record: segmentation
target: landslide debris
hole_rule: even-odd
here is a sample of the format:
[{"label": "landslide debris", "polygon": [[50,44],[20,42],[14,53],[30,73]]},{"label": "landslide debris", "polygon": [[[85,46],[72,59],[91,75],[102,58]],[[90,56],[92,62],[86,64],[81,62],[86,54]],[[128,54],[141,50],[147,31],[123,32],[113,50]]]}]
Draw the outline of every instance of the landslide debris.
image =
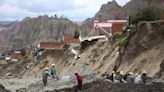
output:
[{"label": "landslide debris", "polygon": [[0,86],[0,92],[12,92],[6,89],[5,88],[1,83]]}]

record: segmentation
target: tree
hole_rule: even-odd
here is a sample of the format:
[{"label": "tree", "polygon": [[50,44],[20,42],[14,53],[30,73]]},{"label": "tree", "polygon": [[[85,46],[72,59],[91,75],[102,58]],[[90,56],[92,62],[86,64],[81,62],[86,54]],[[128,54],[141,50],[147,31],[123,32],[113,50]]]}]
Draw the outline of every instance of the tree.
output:
[{"label": "tree", "polygon": [[156,6],[144,6],[146,7],[139,8],[137,11],[136,15],[134,16],[133,23],[136,24],[140,21],[152,21],[160,19],[160,17],[162,9]]},{"label": "tree", "polygon": [[77,24],[75,28],[74,38],[79,38],[80,34],[78,30],[79,29]]},{"label": "tree", "polygon": [[20,51],[21,51],[22,56],[25,56],[26,54],[27,49],[26,48],[22,48]]},{"label": "tree", "polygon": [[79,31],[75,31],[74,36],[74,38],[79,38],[80,34]]}]

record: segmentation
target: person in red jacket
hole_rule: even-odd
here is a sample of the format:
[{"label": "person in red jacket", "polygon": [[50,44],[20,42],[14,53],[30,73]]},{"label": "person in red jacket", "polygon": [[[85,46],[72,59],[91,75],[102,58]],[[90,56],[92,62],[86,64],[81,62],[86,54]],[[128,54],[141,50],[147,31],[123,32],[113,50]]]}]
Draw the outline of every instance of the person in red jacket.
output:
[{"label": "person in red jacket", "polygon": [[81,91],[82,92],[83,79],[83,77],[78,73],[80,72],[76,72],[75,75],[77,79],[78,85],[76,87],[75,92],[77,92]]}]

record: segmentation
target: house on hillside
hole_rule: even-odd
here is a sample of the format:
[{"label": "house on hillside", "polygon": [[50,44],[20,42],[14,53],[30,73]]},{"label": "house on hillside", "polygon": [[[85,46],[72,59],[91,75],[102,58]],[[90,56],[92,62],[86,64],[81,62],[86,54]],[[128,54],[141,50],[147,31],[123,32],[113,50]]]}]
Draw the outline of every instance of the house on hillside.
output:
[{"label": "house on hillside", "polygon": [[[113,35],[118,33],[122,33],[124,31],[123,28],[124,26],[128,24],[128,21],[126,20],[108,20],[105,22],[101,22],[97,20],[95,20],[94,23],[93,31],[96,32],[97,30],[101,30],[101,33],[108,34],[112,34]],[[100,33],[99,31],[98,33]]]},{"label": "house on hillside", "polygon": [[123,33],[124,30],[126,25],[128,24],[128,21],[126,20],[108,20],[104,22],[96,20],[95,19],[94,24],[92,30],[89,32],[87,36],[82,38],[81,36],[80,40],[81,42],[86,41],[98,40],[98,39],[103,41],[107,41],[108,39],[108,37],[112,37],[114,35],[118,34]]},{"label": "house on hillside", "polygon": [[62,49],[64,47],[64,43],[62,42],[41,42],[38,44],[38,48],[43,49]]},{"label": "house on hillside", "polygon": [[22,58],[22,54],[21,51],[14,51],[11,55],[11,61],[18,61],[18,59]]}]

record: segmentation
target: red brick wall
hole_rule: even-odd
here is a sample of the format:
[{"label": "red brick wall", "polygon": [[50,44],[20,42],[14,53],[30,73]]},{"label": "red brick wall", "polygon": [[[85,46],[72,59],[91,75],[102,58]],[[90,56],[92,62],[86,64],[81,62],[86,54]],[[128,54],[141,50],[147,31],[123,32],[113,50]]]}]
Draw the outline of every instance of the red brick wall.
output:
[{"label": "red brick wall", "polygon": [[123,32],[123,28],[125,24],[113,24],[112,28],[112,32],[115,33]]},{"label": "red brick wall", "polygon": [[61,48],[65,45],[64,44],[63,42],[41,42],[40,44],[40,48],[47,49]]},{"label": "red brick wall", "polygon": [[12,53],[12,59],[17,59],[22,58],[22,54],[20,53]]},{"label": "red brick wall", "polygon": [[64,37],[63,41],[64,39],[64,43],[80,43],[80,40],[79,39],[75,39],[71,37],[65,36]]}]

